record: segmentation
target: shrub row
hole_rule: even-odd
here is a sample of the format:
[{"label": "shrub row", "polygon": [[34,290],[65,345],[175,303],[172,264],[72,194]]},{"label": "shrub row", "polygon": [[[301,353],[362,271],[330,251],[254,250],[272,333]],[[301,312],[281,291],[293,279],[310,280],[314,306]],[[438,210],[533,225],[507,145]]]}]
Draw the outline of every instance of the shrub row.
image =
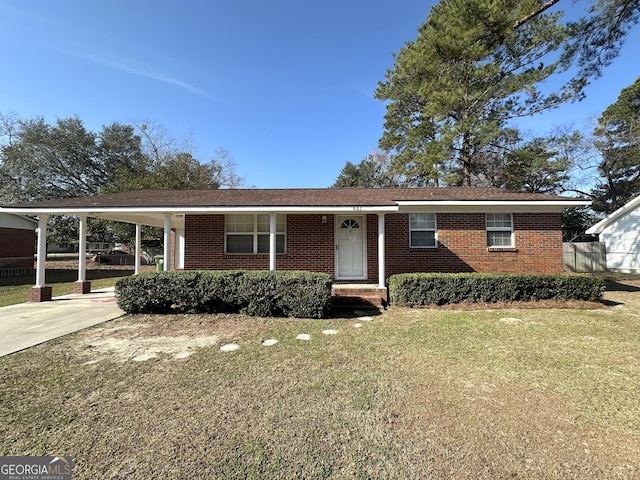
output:
[{"label": "shrub row", "polygon": [[331,277],[325,274],[296,271],[171,271],[150,273],[122,278],[115,284],[115,291],[119,307],[127,313],[240,313],[264,317],[275,316],[306,318],[323,318],[329,311],[331,295]]},{"label": "shrub row", "polygon": [[485,274],[467,273],[455,274],[418,273],[414,274],[400,274],[391,276],[389,282],[389,291],[391,304],[411,307],[432,304],[438,305],[468,301],[475,302],[530,301],[547,299],[562,300],[576,300],[597,301],[601,299],[604,291],[604,282],[601,278],[561,274],[557,275],[495,274]]}]

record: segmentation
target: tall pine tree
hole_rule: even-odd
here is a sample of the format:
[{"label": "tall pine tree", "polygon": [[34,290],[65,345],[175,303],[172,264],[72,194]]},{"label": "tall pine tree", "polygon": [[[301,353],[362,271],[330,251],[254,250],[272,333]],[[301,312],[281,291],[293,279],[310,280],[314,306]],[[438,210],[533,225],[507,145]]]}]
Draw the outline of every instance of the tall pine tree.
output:
[{"label": "tall pine tree", "polygon": [[622,90],[617,100],[606,109],[598,120],[598,125],[594,131],[595,145],[601,154],[602,160],[598,167],[601,179],[593,193],[594,200],[593,205],[594,210],[610,213],[621,207],[636,195],[640,193],[640,77],[633,84]]},{"label": "tall pine tree", "polygon": [[546,13],[538,0],[444,0],[432,9],[416,40],[405,45],[395,57],[395,63],[375,92],[376,99],[388,102],[383,135],[379,143],[382,149],[394,152],[394,168],[411,180],[420,179],[422,184],[446,184],[470,186],[476,165],[474,161],[501,136],[508,120],[554,107],[568,98],[556,94],[542,95],[535,86],[560,69],[557,53],[566,39],[566,32],[559,20],[562,13]]}]

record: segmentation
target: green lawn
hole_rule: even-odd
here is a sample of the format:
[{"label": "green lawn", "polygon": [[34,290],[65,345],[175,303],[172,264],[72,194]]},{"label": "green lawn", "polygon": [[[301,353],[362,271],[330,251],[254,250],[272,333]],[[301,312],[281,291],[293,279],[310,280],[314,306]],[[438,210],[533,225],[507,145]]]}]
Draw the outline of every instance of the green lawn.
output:
[{"label": "green lawn", "polygon": [[[35,274],[31,275],[10,277],[0,277],[0,307],[29,301],[29,290],[35,285]],[[46,284],[53,287],[52,292],[53,296],[58,296],[73,293],[73,283],[78,279],[77,270],[66,268],[55,268],[55,263],[53,268],[47,268],[45,276]],[[120,269],[107,269],[103,267],[99,269],[94,264],[87,271],[87,280],[91,280],[93,290],[114,285],[118,278],[129,275],[133,273],[132,267],[124,267]]]},{"label": "green lawn", "polygon": [[[354,318],[319,320],[268,319],[240,316],[128,316],[0,359],[0,453],[4,455],[71,455],[75,460],[74,479],[108,478],[391,479],[631,479],[640,477],[640,282],[613,287],[601,308],[589,310],[551,309],[416,310],[395,308],[371,320]],[[219,347],[234,341],[240,349],[226,354]],[[274,346],[262,346],[264,339],[278,339]],[[300,332],[312,336],[308,341],[295,339]],[[329,328],[338,331],[333,335],[321,333]]]}]

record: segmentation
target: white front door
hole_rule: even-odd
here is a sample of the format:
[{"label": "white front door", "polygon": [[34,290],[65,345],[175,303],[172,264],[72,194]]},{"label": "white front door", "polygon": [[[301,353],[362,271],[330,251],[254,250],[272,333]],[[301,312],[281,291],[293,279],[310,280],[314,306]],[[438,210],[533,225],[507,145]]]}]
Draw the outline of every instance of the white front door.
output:
[{"label": "white front door", "polygon": [[336,279],[366,279],[366,232],[364,216],[354,215],[348,216],[336,216]]}]

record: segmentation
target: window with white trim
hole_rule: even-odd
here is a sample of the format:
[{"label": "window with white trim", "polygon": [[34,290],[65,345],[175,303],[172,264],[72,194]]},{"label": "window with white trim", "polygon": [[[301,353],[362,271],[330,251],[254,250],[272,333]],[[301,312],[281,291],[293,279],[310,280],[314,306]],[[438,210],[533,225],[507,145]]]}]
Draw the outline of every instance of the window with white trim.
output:
[{"label": "window with white trim", "polygon": [[[226,254],[268,254],[270,243],[270,214],[231,214],[226,216],[225,230],[226,244]],[[286,215],[276,215],[276,253],[285,253]]]},{"label": "window with white trim", "polygon": [[436,225],[436,214],[418,213],[420,214],[409,214],[409,239],[411,248],[432,248],[437,246],[437,241],[436,234],[437,230]]},{"label": "window with white trim", "polygon": [[487,247],[514,247],[513,236],[513,219],[511,213],[486,213]]}]

